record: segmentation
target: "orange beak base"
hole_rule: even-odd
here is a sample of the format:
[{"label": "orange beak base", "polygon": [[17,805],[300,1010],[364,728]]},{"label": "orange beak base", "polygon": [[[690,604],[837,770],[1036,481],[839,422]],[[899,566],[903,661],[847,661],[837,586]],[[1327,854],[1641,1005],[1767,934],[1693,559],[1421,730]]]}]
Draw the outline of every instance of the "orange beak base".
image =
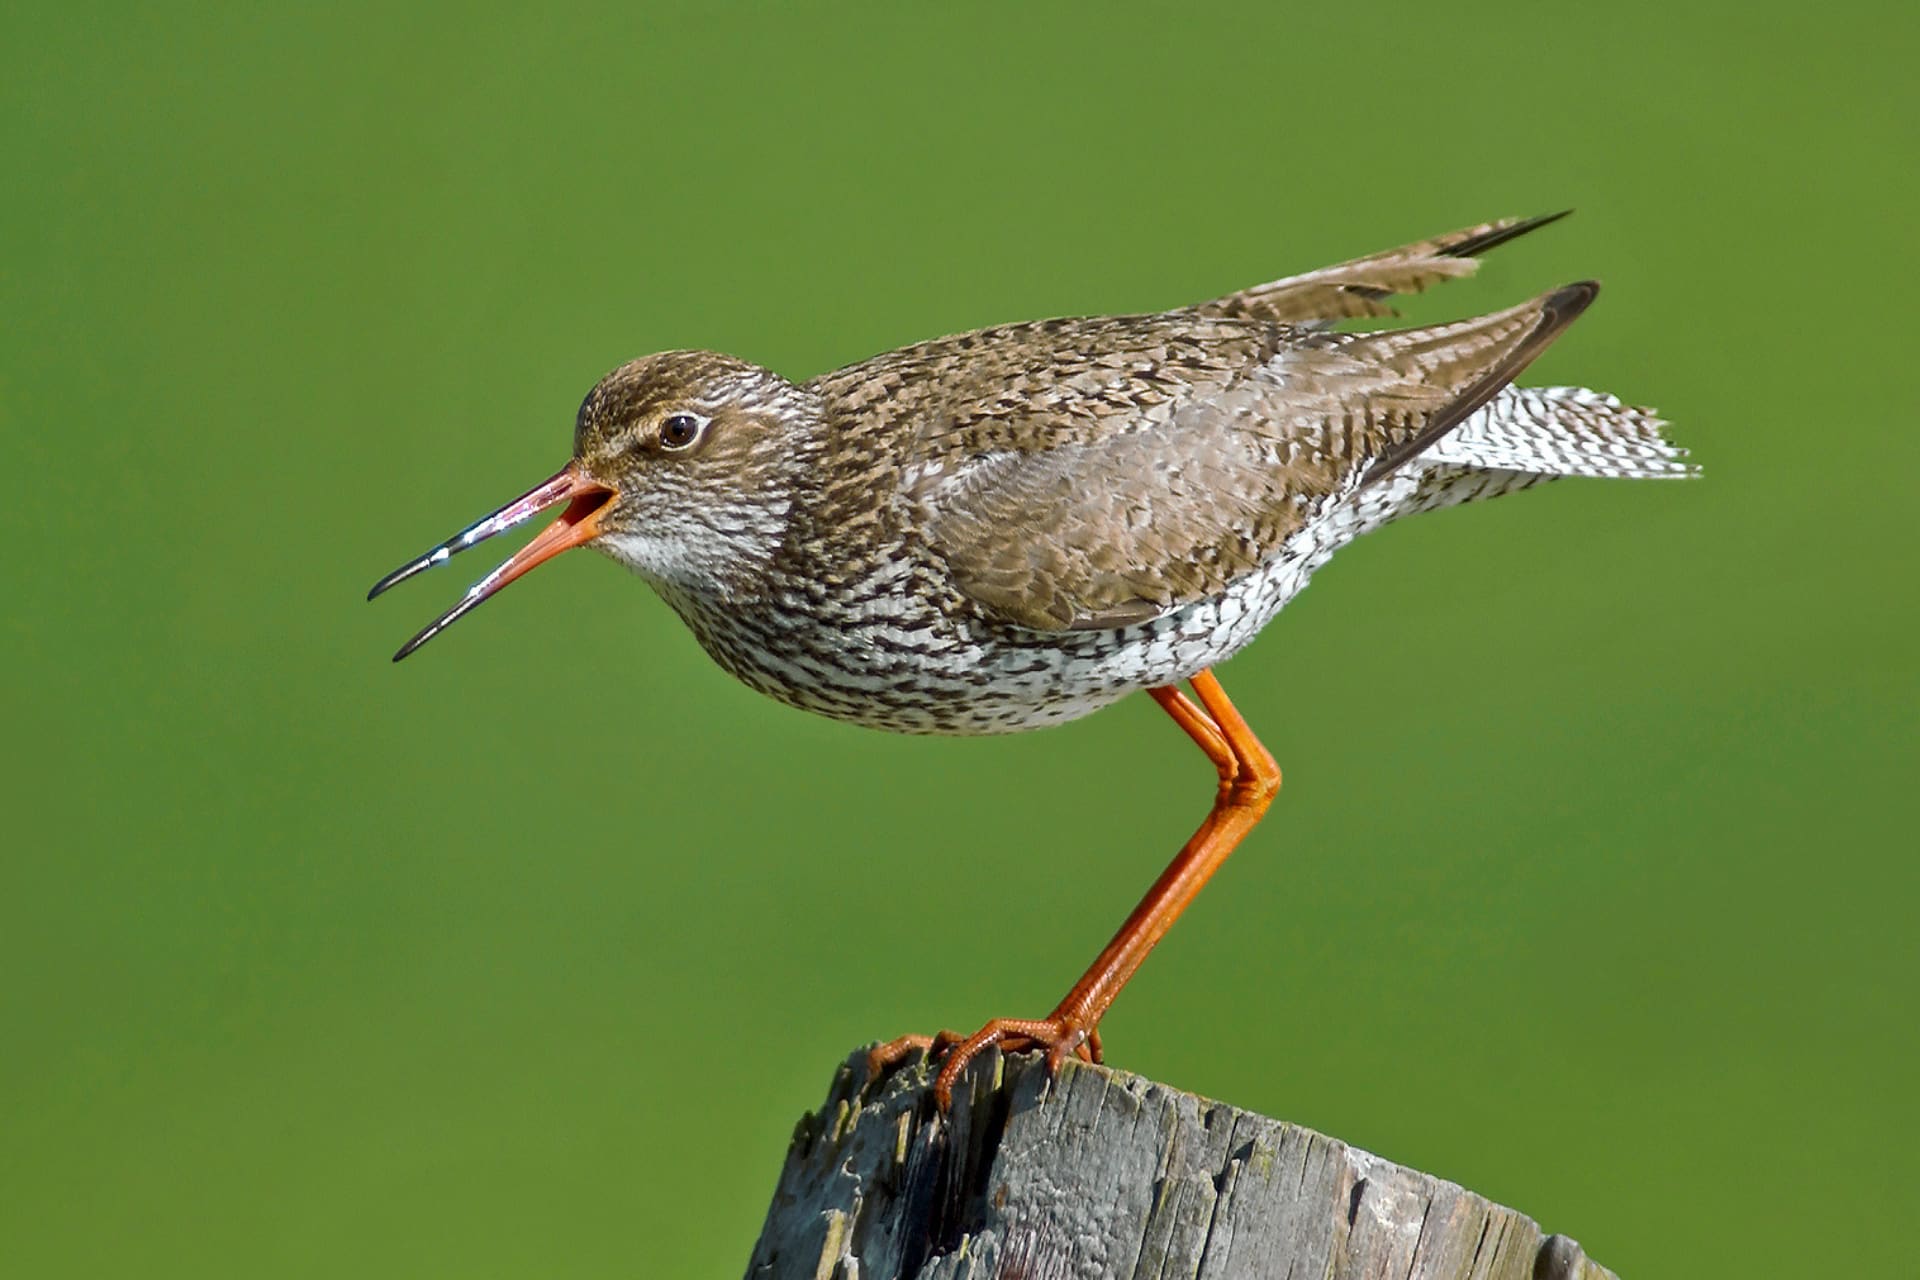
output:
[{"label": "orange beak base", "polygon": [[567,550],[583,545],[599,535],[601,519],[617,495],[617,491],[586,476],[576,464],[571,464],[546,481],[381,579],[368,594],[371,600],[405,579],[448,560],[451,556],[511,528],[564,501],[568,504],[557,519],[514,555],[467,590],[459,602],[410,639],[393,656],[397,663],[518,577]]}]

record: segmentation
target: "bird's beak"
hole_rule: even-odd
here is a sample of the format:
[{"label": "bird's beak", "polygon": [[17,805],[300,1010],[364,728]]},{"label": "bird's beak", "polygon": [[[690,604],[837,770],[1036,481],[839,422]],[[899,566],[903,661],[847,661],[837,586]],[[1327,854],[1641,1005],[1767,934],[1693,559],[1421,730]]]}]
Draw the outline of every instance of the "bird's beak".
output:
[{"label": "bird's beak", "polygon": [[418,573],[448,560],[451,556],[511,528],[564,501],[567,505],[559,517],[514,555],[467,590],[459,602],[409,640],[394,654],[394,662],[403,659],[513,580],[562,552],[588,543],[600,533],[600,521],[618,496],[615,489],[587,476],[576,462],[521,496],[382,578],[368,593],[369,600]]}]

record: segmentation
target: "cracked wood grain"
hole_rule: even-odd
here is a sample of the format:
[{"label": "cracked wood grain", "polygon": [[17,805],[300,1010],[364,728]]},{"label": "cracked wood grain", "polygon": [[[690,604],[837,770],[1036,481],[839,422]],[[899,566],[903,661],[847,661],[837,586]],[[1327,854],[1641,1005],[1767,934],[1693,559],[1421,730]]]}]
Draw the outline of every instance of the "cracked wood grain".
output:
[{"label": "cracked wood grain", "polygon": [[800,1121],[747,1273],[748,1280],[1214,1280],[1387,1277],[1428,1280],[1613,1280],[1567,1236],[1545,1236],[1531,1219],[1441,1179],[1393,1164],[1332,1138],[1122,1073],[1071,1062],[1050,1082],[1038,1056],[983,1054],[963,1079],[948,1117],[934,1110],[926,1064],[918,1062],[878,1080],[868,1078],[862,1052],[839,1069],[823,1107]]}]

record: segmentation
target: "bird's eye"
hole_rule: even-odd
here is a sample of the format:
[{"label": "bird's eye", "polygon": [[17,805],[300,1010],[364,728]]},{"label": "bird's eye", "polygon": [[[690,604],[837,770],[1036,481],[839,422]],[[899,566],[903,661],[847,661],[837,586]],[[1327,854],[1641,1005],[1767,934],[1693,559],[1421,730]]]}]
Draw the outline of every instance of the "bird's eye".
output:
[{"label": "bird's eye", "polygon": [[684,450],[691,447],[701,439],[708,421],[694,414],[676,413],[665,418],[660,425],[660,442],[663,447],[670,450]]}]

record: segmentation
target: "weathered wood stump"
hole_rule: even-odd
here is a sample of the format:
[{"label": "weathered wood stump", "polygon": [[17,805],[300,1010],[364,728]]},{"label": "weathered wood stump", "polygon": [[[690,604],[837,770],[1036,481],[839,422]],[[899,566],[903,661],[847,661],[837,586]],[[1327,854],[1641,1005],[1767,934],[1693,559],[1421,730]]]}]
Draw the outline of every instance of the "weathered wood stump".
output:
[{"label": "weathered wood stump", "polygon": [[822,1110],[800,1121],[748,1271],[749,1280],[1050,1280],[1067,1277],[1211,1280],[1293,1277],[1370,1277],[1591,1280],[1612,1276],[1565,1236],[1545,1236],[1531,1219],[1441,1179],[1404,1168],[1312,1131],[1219,1104],[1125,1073],[1070,1062],[1051,1082],[1038,1055],[1000,1056],[989,1051],[969,1069],[945,1118],[933,1106],[924,1062],[870,1080],[860,1053],[839,1069]]}]

